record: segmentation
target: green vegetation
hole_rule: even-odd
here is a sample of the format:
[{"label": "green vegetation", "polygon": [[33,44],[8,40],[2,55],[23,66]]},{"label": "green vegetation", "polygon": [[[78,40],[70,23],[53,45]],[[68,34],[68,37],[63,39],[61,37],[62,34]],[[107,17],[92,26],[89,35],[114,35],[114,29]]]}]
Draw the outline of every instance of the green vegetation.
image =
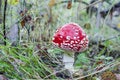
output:
[{"label": "green vegetation", "polygon": [[[59,49],[54,47],[52,43],[52,38],[55,31],[61,26],[67,23],[72,22],[78,23],[85,31],[88,36],[90,41],[89,46],[87,50],[79,54],[75,63],[75,67],[80,70],[82,70],[81,74],[75,75],[74,79],[77,79],[89,75],[89,77],[93,76],[92,80],[98,79],[101,73],[102,72],[107,70],[114,71],[115,71],[116,74],[120,74],[120,72],[116,72],[120,67],[120,62],[119,64],[120,58],[120,39],[119,32],[110,27],[106,24],[107,18],[109,17],[109,13],[106,19],[101,19],[101,21],[99,27],[97,27],[96,23],[97,19],[96,18],[96,13],[91,16],[86,13],[86,7],[89,5],[86,5],[80,2],[72,2],[72,5],[70,9],[67,9],[67,6],[68,2],[64,2],[62,3],[60,2],[64,0],[53,0],[56,3],[50,3],[51,0],[21,0],[10,2],[12,0],[8,0],[8,3],[6,13],[6,22],[5,20],[6,28],[6,36],[7,34],[10,36],[18,35],[18,37],[13,37],[17,40],[13,41],[10,41],[12,40],[7,38],[7,40],[4,39],[3,31],[3,23],[0,23],[0,73],[1,75],[5,75],[8,79],[16,79],[20,80],[29,79],[59,79],[57,80],[64,79],[59,76],[56,75],[56,73],[61,72],[65,70],[63,66],[62,69],[60,65],[64,65],[58,57],[64,53],[65,54],[64,50]],[[107,6],[109,5],[106,3],[102,5],[105,5],[101,8],[104,9],[111,7],[119,0],[107,0],[108,2],[112,2],[112,5]],[[16,29],[10,30],[16,23],[19,28],[18,33],[18,34],[14,34],[14,33]],[[116,21],[120,21],[120,15],[119,17],[115,17],[115,21],[112,22],[117,25],[118,29],[120,23],[116,23]],[[1,10],[2,14],[0,14],[0,18],[3,17],[4,7],[1,7]],[[31,19],[27,19],[29,20],[24,22],[25,18],[25,17],[29,18],[29,15]],[[2,0],[2,6],[4,6],[4,0]],[[84,1],[88,3],[91,1],[89,0]],[[4,45],[4,41],[7,42],[7,45]],[[11,31],[14,35],[10,35],[12,34]],[[20,13],[22,10],[22,14]],[[87,77],[86,79],[83,80],[87,80]],[[100,72],[98,71],[101,70]]]}]

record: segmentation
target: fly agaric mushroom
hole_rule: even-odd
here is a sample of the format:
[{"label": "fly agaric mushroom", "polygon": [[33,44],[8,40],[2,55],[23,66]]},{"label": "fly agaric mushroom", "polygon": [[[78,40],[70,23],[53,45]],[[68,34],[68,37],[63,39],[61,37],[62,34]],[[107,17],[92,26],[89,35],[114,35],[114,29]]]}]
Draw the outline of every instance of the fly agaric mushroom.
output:
[{"label": "fly agaric mushroom", "polygon": [[88,46],[89,40],[88,42],[88,38],[86,34],[83,30],[78,24],[74,23],[69,23],[62,26],[62,27],[57,30],[53,37],[53,40],[52,41],[54,45],[60,48],[74,53],[71,54],[71,56],[64,54],[63,59],[64,64],[65,62],[65,68],[70,70],[74,70],[73,63],[74,65],[74,54],[80,52],[84,51]]}]

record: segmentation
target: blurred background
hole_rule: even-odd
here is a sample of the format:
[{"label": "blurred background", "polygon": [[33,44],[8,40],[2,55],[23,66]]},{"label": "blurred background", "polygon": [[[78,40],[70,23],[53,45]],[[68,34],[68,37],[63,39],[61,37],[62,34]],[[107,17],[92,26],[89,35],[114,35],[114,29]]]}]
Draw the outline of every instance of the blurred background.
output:
[{"label": "blurred background", "polygon": [[[22,80],[27,79],[71,79],[88,80],[120,80],[120,62],[119,64],[120,58],[120,0],[0,0],[0,58],[0,79],[18,79]],[[62,61],[62,53],[67,54],[62,50],[54,47],[52,43],[52,38],[56,30],[65,24],[70,22],[74,22],[80,25],[85,31],[89,38],[89,45],[88,49],[77,56],[76,59],[75,66],[78,70],[77,72],[71,75],[70,75],[69,71],[64,70],[64,64]],[[112,74],[112,78],[107,79],[106,76],[111,77]]]}]

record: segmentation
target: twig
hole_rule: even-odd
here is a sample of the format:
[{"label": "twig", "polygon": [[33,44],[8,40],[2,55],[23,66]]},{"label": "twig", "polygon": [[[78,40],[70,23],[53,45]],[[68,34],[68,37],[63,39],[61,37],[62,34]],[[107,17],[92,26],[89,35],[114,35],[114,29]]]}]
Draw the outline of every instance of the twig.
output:
[{"label": "twig", "polygon": [[90,43],[95,44],[108,41],[119,37],[120,35],[119,33],[118,35],[105,39],[96,41],[92,40],[90,40]]},{"label": "twig", "polygon": [[114,62],[114,63],[109,65],[98,71],[96,71],[90,74],[83,76],[82,76],[78,78],[75,79],[77,80],[90,76],[104,71],[112,67],[114,67],[118,65],[120,65],[120,62]]},{"label": "twig", "polygon": [[1,11],[2,13],[1,9],[2,5],[2,1],[0,0],[0,24],[2,23],[2,16],[1,15],[2,15]]},{"label": "twig", "polygon": [[98,6],[99,6],[97,13],[97,17],[96,20],[97,18],[96,25],[97,29],[99,29],[101,17],[100,13],[102,6],[103,2],[100,2]]},{"label": "twig", "polygon": [[4,12],[3,21],[3,29],[4,41],[4,45],[6,45],[6,23],[5,25],[6,21],[6,14],[7,4],[7,0],[5,0],[4,8]]},{"label": "twig", "polygon": [[120,35],[119,33],[119,35],[111,37],[107,39],[100,41],[103,42],[113,39],[118,38]]},{"label": "twig", "polygon": [[98,3],[103,1],[104,0],[99,0],[97,1],[93,2],[95,3],[90,4],[86,7],[81,8],[81,10],[85,9]]},{"label": "twig", "polygon": [[120,28],[118,27],[116,27],[118,26],[114,24],[110,24],[112,23],[108,21],[109,22],[106,22],[107,25],[111,28],[112,28],[117,31],[120,32]]},{"label": "twig", "polygon": [[[69,1],[69,0],[65,1],[63,1],[56,3],[55,2],[55,6],[59,4],[66,3],[70,2]],[[82,0],[77,0],[73,2],[75,2],[84,3],[82,4],[88,5],[90,5]]]},{"label": "twig", "polygon": [[62,70],[54,72],[49,75],[48,74],[45,78],[44,76],[44,79],[50,78],[49,77],[56,74],[57,73],[67,70],[68,69],[62,69]]}]

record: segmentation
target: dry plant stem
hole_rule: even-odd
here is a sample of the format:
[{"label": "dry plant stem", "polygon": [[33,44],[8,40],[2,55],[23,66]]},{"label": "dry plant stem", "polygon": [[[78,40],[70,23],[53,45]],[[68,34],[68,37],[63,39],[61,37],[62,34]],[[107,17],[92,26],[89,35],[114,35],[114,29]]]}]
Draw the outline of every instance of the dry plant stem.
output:
[{"label": "dry plant stem", "polygon": [[4,6],[4,10],[3,23],[3,28],[4,40],[4,45],[6,45],[6,14],[7,4],[7,0],[5,0]]},{"label": "dry plant stem", "polygon": [[[88,5],[90,5],[82,0],[77,0],[73,2],[75,2],[84,3],[82,4]],[[67,3],[71,0],[65,0],[67,1],[62,1],[55,4],[55,5],[63,3]]]},{"label": "dry plant stem", "polygon": [[107,39],[100,41],[103,42],[108,41],[119,37],[120,35],[120,34],[115,36],[114,36]]},{"label": "dry plant stem", "polygon": [[63,69],[59,71],[56,71],[52,73],[51,74],[46,76],[46,77],[43,78],[46,79],[53,75],[55,75],[55,74],[66,70],[67,69]]},{"label": "dry plant stem", "polygon": [[79,10],[81,6],[80,2],[77,8],[77,15],[76,19],[79,20]]},{"label": "dry plant stem", "polygon": [[103,3],[101,2],[100,1],[99,6],[97,13],[97,19],[96,17],[97,21],[96,19],[96,25],[97,29],[99,29],[101,17],[100,13],[102,6]]},{"label": "dry plant stem", "polygon": [[86,7],[79,9],[81,10],[85,9],[98,3],[103,1],[104,0],[99,0],[97,1],[93,2],[95,3],[90,4]]},{"label": "dry plant stem", "polygon": [[[117,31],[120,32],[120,28],[118,27],[116,26],[118,25],[112,24],[111,25],[112,21],[112,20],[110,16],[107,16],[110,14],[110,10],[113,8],[111,7],[107,14],[106,18],[104,20],[103,27],[105,23],[109,26],[108,27],[112,28]],[[114,6],[115,2],[114,3],[110,3],[111,6]],[[110,20],[107,20],[108,19]]]},{"label": "dry plant stem", "polygon": [[[15,72],[16,70],[20,77],[22,74],[19,70],[16,62],[11,62],[11,61],[8,57],[7,59],[14,68]],[[10,58],[13,58],[15,60],[14,58],[10,56]]]},{"label": "dry plant stem", "polygon": [[90,76],[104,71],[111,68],[112,67],[116,67],[114,66],[120,65],[120,62],[116,61],[111,64],[107,66],[100,70],[99,70],[87,75],[79,77],[80,78],[76,78],[76,80],[77,80]]},{"label": "dry plant stem", "polygon": [[2,16],[2,10],[1,12],[2,8],[1,10],[2,6],[2,0],[0,0],[0,25],[2,22],[2,18],[1,14]]},{"label": "dry plant stem", "polygon": [[[88,6],[81,9],[80,10],[86,9],[86,8],[96,4],[103,1],[104,0],[100,0],[93,2],[95,3],[89,4],[85,2],[83,1],[85,0],[79,0],[75,2],[80,2],[86,5],[88,5]],[[63,3],[68,3],[68,1],[61,1],[61,2],[54,4],[57,5]]]},{"label": "dry plant stem", "polygon": [[108,20],[106,23],[108,26],[108,27],[112,28],[117,31],[120,32],[120,28],[118,27],[116,26],[118,25],[112,24],[111,18],[109,22]]}]

